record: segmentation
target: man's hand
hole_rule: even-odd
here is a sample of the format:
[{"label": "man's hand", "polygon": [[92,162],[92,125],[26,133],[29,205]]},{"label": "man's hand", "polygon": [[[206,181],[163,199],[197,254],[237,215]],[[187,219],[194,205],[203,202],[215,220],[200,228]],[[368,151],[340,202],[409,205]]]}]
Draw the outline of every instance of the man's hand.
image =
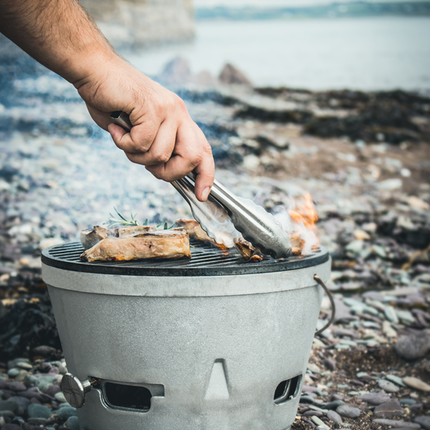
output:
[{"label": "man's hand", "polygon": [[[131,161],[145,165],[147,169],[158,178],[169,181],[181,178],[194,169],[197,175],[195,193],[200,201],[206,200],[214,179],[214,163],[210,147],[202,132],[191,119],[182,100],[177,96],[137,71],[118,56],[77,1],[73,0],[0,0],[0,31],[40,62],[75,85],[85,102],[92,117],[98,125],[110,132],[116,145],[123,150]],[[115,111],[122,111],[128,114],[133,125],[130,134],[111,122],[108,115]]]},{"label": "man's hand", "polygon": [[[109,131],[116,145],[125,152],[126,156],[133,162],[144,165],[156,177],[169,182],[181,178],[193,170],[197,175],[195,192],[200,201],[206,200],[214,179],[214,163],[210,146],[201,130],[190,117],[182,99],[142,74],[116,56],[105,65],[87,78],[74,83],[84,100],[93,119],[102,128]],[[111,122],[108,115],[114,111],[122,111],[128,114],[133,128],[127,133],[123,128]]]}]

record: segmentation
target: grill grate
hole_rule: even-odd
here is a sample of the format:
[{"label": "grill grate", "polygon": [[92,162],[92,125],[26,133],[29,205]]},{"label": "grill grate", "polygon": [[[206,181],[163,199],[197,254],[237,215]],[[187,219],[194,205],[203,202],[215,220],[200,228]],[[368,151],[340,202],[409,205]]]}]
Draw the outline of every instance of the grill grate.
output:
[{"label": "grill grate", "polygon": [[193,246],[191,250],[192,258],[170,259],[154,259],[118,262],[80,262],[80,255],[84,250],[80,242],[75,242],[53,246],[42,251],[42,262],[46,265],[72,271],[124,275],[157,276],[206,276],[261,273],[292,270],[319,265],[330,259],[326,249],[322,247],[312,255],[299,257],[293,256],[286,259],[276,260],[269,256],[265,256],[262,262],[254,263],[247,263],[236,249],[232,249],[227,253],[210,244],[196,241],[190,241]]}]

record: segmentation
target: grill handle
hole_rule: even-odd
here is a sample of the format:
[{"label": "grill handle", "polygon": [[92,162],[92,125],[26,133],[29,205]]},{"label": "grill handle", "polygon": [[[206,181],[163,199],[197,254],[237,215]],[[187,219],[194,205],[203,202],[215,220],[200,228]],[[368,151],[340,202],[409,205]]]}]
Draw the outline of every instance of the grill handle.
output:
[{"label": "grill handle", "polygon": [[335,318],[336,308],[333,296],[332,294],[319,276],[315,274],[314,276],[314,280],[323,288],[329,299],[331,304],[332,313],[330,318],[326,325],[319,330],[315,332],[314,336],[320,335],[323,332],[332,324]]}]

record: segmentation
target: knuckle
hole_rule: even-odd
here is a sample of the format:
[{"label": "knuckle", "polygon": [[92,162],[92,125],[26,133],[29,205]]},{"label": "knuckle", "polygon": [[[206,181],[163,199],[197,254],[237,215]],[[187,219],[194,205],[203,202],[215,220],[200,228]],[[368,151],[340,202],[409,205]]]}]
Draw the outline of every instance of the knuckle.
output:
[{"label": "knuckle", "polygon": [[164,152],[160,153],[154,154],[153,158],[155,163],[158,164],[163,164],[167,163],[170,159],[170,155],[168,153]]}]

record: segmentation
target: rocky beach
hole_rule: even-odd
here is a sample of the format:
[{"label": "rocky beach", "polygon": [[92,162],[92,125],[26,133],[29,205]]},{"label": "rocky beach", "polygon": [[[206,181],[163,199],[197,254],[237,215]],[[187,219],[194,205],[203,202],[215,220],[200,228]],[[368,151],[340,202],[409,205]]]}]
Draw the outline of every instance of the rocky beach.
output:
[{"label": "rocky beach", "polygon": [[[219,79],[203,74],[193,76],[182,60],[176,60],[157,78],[184,98],[192,118],[199,124],[213,147],[218,179],[240,197],[250,198],[273,213],[310,192],[319,214],[318,230],[321,243],[327,247],[333,260],[330,287],[337,309],[332,326],[315,338],[293,429],[430,429],[430,94],[413,92],[310,91],[286,88],[254,88],[247,78],[233,67],[226,67]],[[41,277],[40,250],[55,244],[76,241],[81,229],[105,222],[111,212],[131,213],[142,221],[173,223],[177,218],[191,216],[188,206],[170,185],[156,180],[141,166],[131,164],[104,133],[91,120],[81,99],[70,85],[23,54],[4,56],[0,64],[0,430],[80,429],[76,412],[67,402],[58,385],[67,371],[46,286]],[[320,313],[319,329],[331,315],[330,301],[325,296]]]}]

